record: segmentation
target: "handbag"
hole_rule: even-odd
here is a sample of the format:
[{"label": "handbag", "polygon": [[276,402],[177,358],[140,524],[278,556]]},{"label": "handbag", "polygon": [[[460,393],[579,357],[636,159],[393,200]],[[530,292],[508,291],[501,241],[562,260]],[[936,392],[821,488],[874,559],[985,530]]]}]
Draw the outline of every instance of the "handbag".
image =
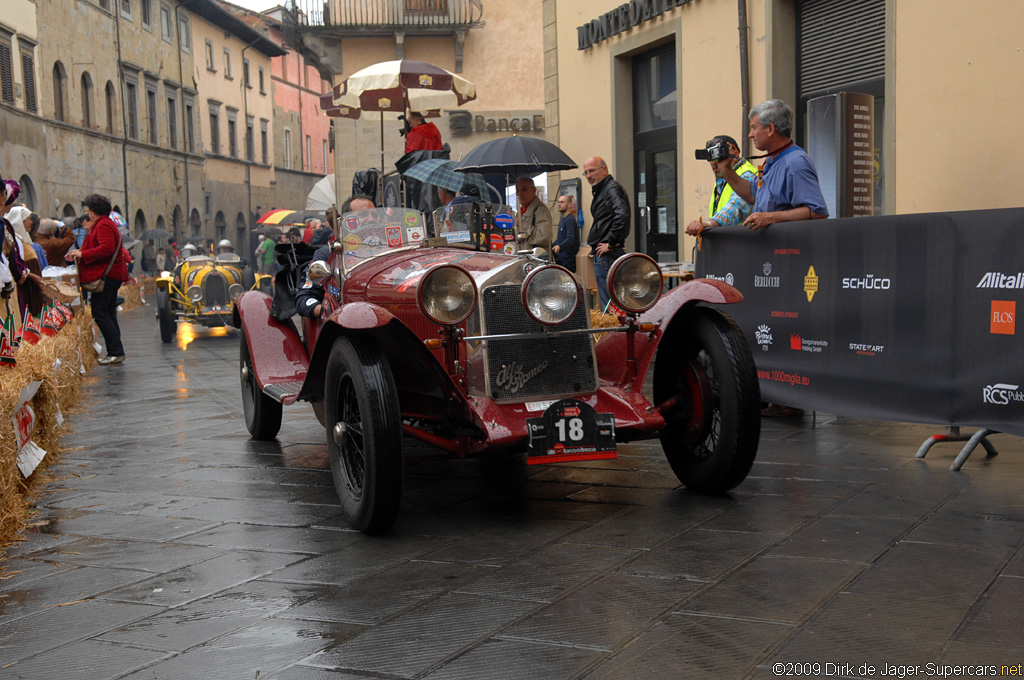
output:
[{"label": "handbag", "polygon": [[[81,287],[85,291],[92,293],[99,293],[103,291],[105,284],[105,278],[111,269],[118,255],[121,251],[121,237],[120,230],[117,230],[118,238],[118,245],[116,246],[109,262],[101,277],[93,281],[87,282],[81,282]],[[79,280],[81,281],[81,277],[79,272]]]}]

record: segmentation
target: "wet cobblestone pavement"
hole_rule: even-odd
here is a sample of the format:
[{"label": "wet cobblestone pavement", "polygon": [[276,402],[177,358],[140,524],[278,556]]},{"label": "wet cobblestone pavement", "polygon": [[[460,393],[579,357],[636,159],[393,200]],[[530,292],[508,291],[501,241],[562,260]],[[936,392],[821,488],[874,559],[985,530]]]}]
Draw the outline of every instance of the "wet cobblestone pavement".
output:
[{"label": "wet cobblestone pavement", "polygon": [[[250,442],[242,421],[237,371],[239,334],[181,326],[176,344],[161,345],[151,307],[121,315],[129,360],[122,366],[96,368],[81,409],[69,420],[68,453],[54,472],[64,478],[45,492],[29,539],[14,547],[4,565],[12,577],[0,582],[0,678],[234,678],[339,680],[357,678],[501,679],[518,678],[727,678],[896,676],[898,665],[930,678],[957,665],[992,671],[1024,662],[1024,443],[1019,437],[993,435],[999,457],[976,452],[959,474],[947,470],[960,445],[937,445],[923,461],[913,457],[922,440],[944,428],[825,416],[764,420],[759,457],[749,478],[728,497],[703,497],[680,489],[657,443],[623,445],[618,460],[533,467],[432,459],[432,450],[411,443],[404,506],[392,535],[372,538],[350,530],[336,503],[322,429],[306,404],[288,407],[277,443]],[[978,674],[947,670],[947,678]]]}]

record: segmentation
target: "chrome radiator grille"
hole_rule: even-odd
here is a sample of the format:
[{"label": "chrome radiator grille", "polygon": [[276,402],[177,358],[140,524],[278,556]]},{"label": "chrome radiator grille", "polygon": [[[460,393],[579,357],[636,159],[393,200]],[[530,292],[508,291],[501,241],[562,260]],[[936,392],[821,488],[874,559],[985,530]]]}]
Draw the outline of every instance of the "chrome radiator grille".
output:
[{"label": "chrome radiator grille", "polygon": [[216,272],[210,272],[204,277],[203,284],[204,292],[203,305],[208,307],[219,306],[226,306],[228,302],[227,282],[223,276]]},{"label": "chrome radiator grille", "polygon": [[[597,389],[591,335],[561,336],[553,332],[550,338],[531,338],[488,341],[485,351],[492,398],[498,401],[517,401],[538,400],[556,396],[592,392]],[[520,285],[498,285],[483,289],[483,312],[487,335],[543,332],[545,327],[529,317],[523,306]],[[588,310],[581,304],[571,318],[555,330],[586,329]]]}]

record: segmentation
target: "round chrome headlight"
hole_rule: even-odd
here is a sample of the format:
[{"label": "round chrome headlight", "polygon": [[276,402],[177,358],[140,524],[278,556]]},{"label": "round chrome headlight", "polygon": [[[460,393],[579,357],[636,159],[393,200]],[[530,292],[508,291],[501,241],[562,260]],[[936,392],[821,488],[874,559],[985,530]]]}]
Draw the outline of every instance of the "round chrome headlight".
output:
[{"label": "round chrome headlight", "polygon": [[465,269],[452,265],[441,265],[430,270],[423,278],[418,291],[418,303],[424,314],[438,324],[447,325],[460,323],[471,314],[476,305],[477,291],[475,282]]},{"label": "round chrome headlight", "polygon": [[555,325],[563,323],[572,316],[578,306],[580,297],[580,289],[573,275],[565,269],[556,265],[548,265],[534,270],[525,278],[522,289],[523,303],[529,315],[538,322],[547,325]]},{"label": "round chrome headlight", "polygon": [[228,293],[229,297],[233,302],[244,290],[243,286],[237,283],[236,283],[229,286]]},{"label": "round chrome headlight", "polygon": [[193,285],[188,288],[186,293],[189,298],[193,302],[200,302],[203,298],[203,291],[201,287],[197,285]]},{"label": "round chrome headlight", "polygon": [[634,253],[619,258],[612,266],[608,274],[608,289],[611,297],[615,304],[625,312],[640,313],[652,307],[661,295],[663,279],[659,265],[647,255]]}]

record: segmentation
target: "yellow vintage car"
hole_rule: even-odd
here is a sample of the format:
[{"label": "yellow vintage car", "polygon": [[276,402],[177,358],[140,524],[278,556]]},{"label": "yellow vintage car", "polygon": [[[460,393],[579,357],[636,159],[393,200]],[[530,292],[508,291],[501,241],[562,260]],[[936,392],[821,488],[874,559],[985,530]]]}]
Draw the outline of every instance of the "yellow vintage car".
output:
[{"label": "yellow vintage car", "polygon": [[234,301],[245,290],[262,290],[269,293],[271,289],[272,276],[257,274],[234,253],[222,253],[214,256],[194,256],[184,259],[173,272],[162,272],[156,281],[157,290],[156,301],[161,342],[170,343],[175,339],[178,321],[185,321],[209,327],[231,326]]}]

